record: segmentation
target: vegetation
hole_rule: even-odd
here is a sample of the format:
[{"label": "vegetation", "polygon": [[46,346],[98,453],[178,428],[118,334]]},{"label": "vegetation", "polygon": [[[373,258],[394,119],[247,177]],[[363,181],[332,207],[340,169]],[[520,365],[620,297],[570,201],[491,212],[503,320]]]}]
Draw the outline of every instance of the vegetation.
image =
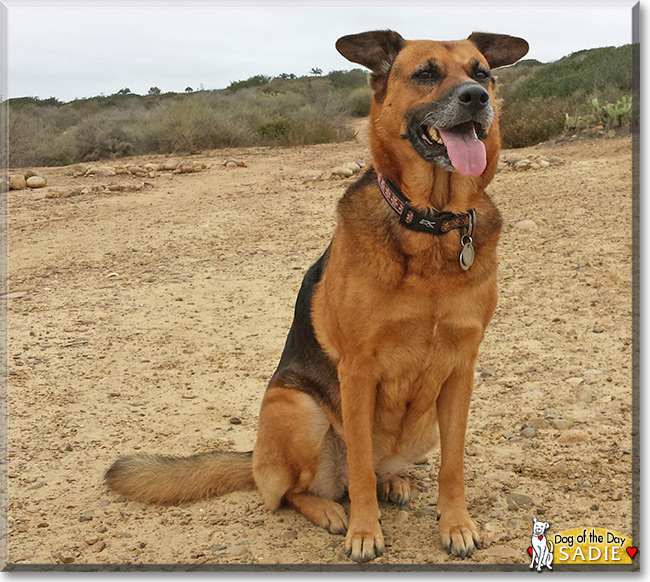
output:
[{"label": "vegetation", "polygon": [[[212,148],[263,145],[303,145],[352,139],[349,118],[367,116],[370,110],[371,95],[365,70],[333,71],[324,76],[319,68],[314,68],[302,78],[288,72],[274,77],[259,75],[233,82],[225,90],[209,91],[187,87],[183,93],[164,93],[157,87],[151,87],[146,95],[135,95],[126,87],[111,95],[62,103],[55,98],[41,99],[30,97],[9,100],[10,166],[56,165],[146,153],[193,153]],[[579,51],[554,63],[545,64],[529,59],[497,71],[502,139],[505,147],[524,147],[555,137],[567,130],[600,123],[609,130],[629,126],[631,104],[627,97],[632,91],[632,46]],[[612,119],[603,121],[605,114]]]},{"label": "vegetation", "polygon": [[632,92],[632,44],[619,47],[607,47],[576,52],[558,61],[543,65],[537,61],[527,60],[497,72],[499,83],[499,95],[503,100],[501,111],[501,134],[504,147],[523,147],[535,144],[560,135],[565,129],[566,115],[574,117],[592,114],[592,100],[596,99],[608,103],[615,103]]}]

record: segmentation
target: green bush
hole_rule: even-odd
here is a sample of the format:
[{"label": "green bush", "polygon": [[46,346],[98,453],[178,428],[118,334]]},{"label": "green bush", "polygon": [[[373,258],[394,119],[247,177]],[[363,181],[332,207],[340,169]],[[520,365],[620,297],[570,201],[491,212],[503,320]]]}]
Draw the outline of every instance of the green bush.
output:
[{"label": "green bush", "polygon": [[350,93],[347,99],[351,115],[355,117],[365,117],[370,114],[371,104],[373,93],[369,86],[367,86],[355,89]]}]

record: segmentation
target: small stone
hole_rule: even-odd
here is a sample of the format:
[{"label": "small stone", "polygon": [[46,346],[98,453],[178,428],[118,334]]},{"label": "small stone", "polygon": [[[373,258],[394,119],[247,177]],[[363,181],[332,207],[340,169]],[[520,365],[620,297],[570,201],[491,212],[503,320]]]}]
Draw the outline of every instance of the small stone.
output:
[{"label": "small stone", "polygon": [[577,393],[577,397],[581,402],[590,403],[593,398],[593,394],[591,390],[587,388],[583,388]]},{"label": "small stone", "polygon": [[565,419],[556,419],[551,422],[552,426],[558,430],[563,431],[568,429],[572,427],[573,425],[574,424],[570,421]]},{"label": "small stone", "polygon": [[97,527],[97,531],[100,533],[104,533],[107,531],[107,527],[105,525],[101,525]]},{"label": "small stone", "polygon": [[45,528],[49,527],[49,524],[45,522],[42,522],[37,525],[38,528]]},{"label": "small stone", "polygon": [[24,190],[27,186],[24,176],[20,175],[9,175],[9,190]]},{"label": "small stone", "polygon": [[231,417],[229,420],[230,424],[237,425],[238,425],[242,424],[242,420],[238,417]]},{"label": "small stone", "polygon": [[534,229],[537,228],[537,224],[534,221],[526,219],[524,220],[518,221],[518,222],[514,224],[514,228],[526,230]]},{"label": "small stone", "polygon": [[535,436],[536,432],[534,428],[532,427],[526,427],[521,431],[521,435],[526,438],[531,438]]},{"label": "small stone", "polygon": [[65,552],[60,553],[59,558],[63,563],[71,563],[73,562],[75,558],[73,554],[69,551],[65,551]]},{"label": "small stone", "polygon": [[332,169],[331,171],[333,175],[335,175],[343,177],[350,177],[352,176],[354,172],[350,169],[344,166],[338,166],[333,168]]},{"label": "small stone", "polygon": [[563,444],[572,443],[583,442],[587,440],[589,435],[585,431],[574,429],[570,430],[566,430],[558,437],[557,441]]},{"label": "small stone", "polygon": [[291,529],[285,532],[282,537],[284,540],[289,541],[297,539],[299,533],[295,530]]},{"label": "small stone", "polygon": [[513,510],[519,509],[521,507],[527,507],[532,505],[533,501],[529,496],[513,492],[512,492],[507,495],[506,500],[508,507],[508,509]]},{"label": "small stone", "polygon": [[83,540],[89,545],[94,545],[99,539],[100,538],[96,535],[90,535],[92,536],[88,536]]},{"label": "small stone", "polygon": [[181,173],[194,173],[194,166],[190,164],[188,164],[183,163],[180,167]]},{"label": "small stone", "polygon": [[584,480],[586,481],[583,481],[582,486],[585,487],[589,487],[591,484],[592,483],[588,480]]},{"label": "small stone", "polygon": [[510,164],[515,164],[523,160],[524,160],[524,156],[520,154],[514,153],[510,153],[505,156],[505,161]]},{"label": "small stone", "polygon": [[592,329],[593,333],[602,333],[605,331],[604,328],[597,326],[596,326]]},{"label": "small stone", "polygon": [[394,519],[395,524],[400,524],[404,523],[408,520],[409,512],[408,512],[404,510],[399,510],[396,515]]},{"label": "small stone", "polygon": [[47,185],[47,181],[45,178],[38,176],[32,176],[26,180],[27,187],[32,188],[41,188]]},{"label": "small stone", "polygon": [[229,161],[225,163],[225,167],[228,168],[237,168],[238,166],[239,165],[235,162],[233,161]]},{"label": "small stone", "polygon": [[566,382],[572,386],[577,386],[584,382],[584,378],[580,377],[573,377],[565,380]]},{"label": "small stone", "polygon": [[172,171],[177,169],[179,165],[180,162],[176,160],[169,160],[164,163],[163,169],[166,171]]},{"label": "small stone", "polygon": [[529,420],[528,420],[526,424],[527,427],[530,427],[534,429],[543,429],[548,428],[549,424],[545,419],[539,418],[533,418]]},{"label": "small stone", "polygon": [[126,498],[124,497],[118,497],[112,502],[115,503],[122,503],[126,501]]},{"label": "small stone", "polygon": [[93,518],[92,516],[82,515],[84,516],[80,516],[78,520],[81,522],[91,521]]},{"label": "small stone", "polygon": [[106,546],[106,542],[102,540],[100,541],[94,545],[93,550],[97,553],[98,553],[104,550]]},{"label": "small stone", "polygon": [[236,558],[245,556],[249,551],[247,546],[243,545],[241,546],[235,546],[231,548],[230,548],[229,552],[230,556]]}]

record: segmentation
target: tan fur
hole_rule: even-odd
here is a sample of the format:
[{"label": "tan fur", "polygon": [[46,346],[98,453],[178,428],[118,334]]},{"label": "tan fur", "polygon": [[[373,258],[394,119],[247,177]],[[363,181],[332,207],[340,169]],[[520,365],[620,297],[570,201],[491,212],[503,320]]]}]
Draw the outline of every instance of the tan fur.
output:
[{"label": "tan fur", "polygon": [[252,471],[252,460],[250,455],[235,453],[208,453],[188,457],[178,458],[161,456],[139,455],[118,459],[106,473],[106,480],[112,489],[131,499],[148,503],[169,504],[178,504],[207,497],[221,495],[232,491],[256,489]]}]

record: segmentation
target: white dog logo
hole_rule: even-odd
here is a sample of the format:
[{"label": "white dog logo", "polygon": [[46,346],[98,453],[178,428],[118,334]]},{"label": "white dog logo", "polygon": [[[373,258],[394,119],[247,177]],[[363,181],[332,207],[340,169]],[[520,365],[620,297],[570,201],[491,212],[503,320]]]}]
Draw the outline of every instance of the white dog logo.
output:
[{"label": "white dog logo", "polygon": [[533,521],[533,532],[531,540],[532,546],[532,560],[530,565],[530,569],[535,568],[535,561],[537,561],[537,571],[541,571],[544,566],[552,571],[553,553],[554,544],[545,538],[545,532],[550,526],[549,522],[542,521],[538,521],[534,516]]}]

